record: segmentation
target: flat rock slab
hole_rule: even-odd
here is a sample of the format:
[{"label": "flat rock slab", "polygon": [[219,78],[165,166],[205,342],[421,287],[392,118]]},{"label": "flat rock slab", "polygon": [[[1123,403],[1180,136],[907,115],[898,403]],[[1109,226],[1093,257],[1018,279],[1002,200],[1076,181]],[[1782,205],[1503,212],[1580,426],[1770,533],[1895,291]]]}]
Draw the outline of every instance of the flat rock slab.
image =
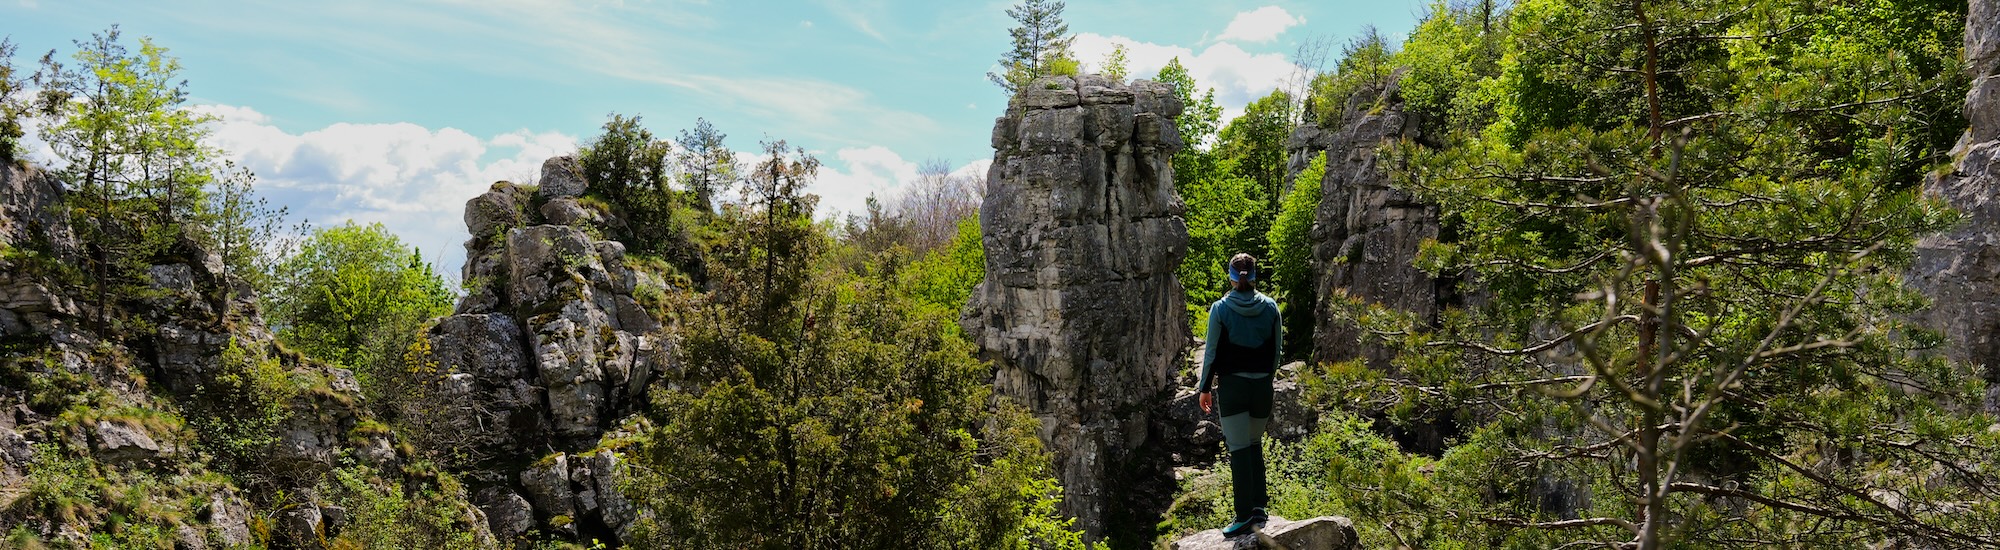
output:
[{"label": "flat rock slab", "polygon": [[1351,520],[1343,517],[1325,516],[1298,521],[1292,521],[1274,516],[1259,532],[1231,537],[1224,537],[1219,529],[1206,530],[1173,542],[1171,546],[1172,550],[1246,550],[1267,549],[1290,550],[1359,550],[1358,537]]}]

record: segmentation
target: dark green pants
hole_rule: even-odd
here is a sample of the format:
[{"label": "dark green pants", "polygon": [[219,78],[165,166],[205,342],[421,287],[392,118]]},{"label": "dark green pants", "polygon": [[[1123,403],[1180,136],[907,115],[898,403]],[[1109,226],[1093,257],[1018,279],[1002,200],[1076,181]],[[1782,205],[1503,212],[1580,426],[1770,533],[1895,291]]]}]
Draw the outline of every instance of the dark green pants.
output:
[{"label": "dark green pants", "polygon": [[1229,453],[1236,518],[1240,519],[1248,517],[1254,509],[1266,507],[1268,500],[1265,462],[1262,450],[1262,441],[1272,413],[1273,401],[1273,376],[1253,379],[1234,375],[1216,376],[1218,385],[1216,398],[1219,418]]}]

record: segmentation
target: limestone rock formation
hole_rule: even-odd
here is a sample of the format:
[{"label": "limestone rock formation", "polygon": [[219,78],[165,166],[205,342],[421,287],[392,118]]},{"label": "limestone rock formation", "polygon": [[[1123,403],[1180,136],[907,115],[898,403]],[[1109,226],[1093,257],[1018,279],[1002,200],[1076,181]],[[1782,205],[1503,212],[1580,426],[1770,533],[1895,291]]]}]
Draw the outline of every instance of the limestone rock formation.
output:
[{"label": "limestone rock formation", "polygon": [[[1329,131],[1301,130],[1292,141],[1309,149],[1322,147],[1327,163],[1313,233],[1313,270],[1322,313],[1328,311],[1328,301],[1344,296],[1376,303],[1434,318],[1452,287],[1413,266],[1420,242],[1439,237],[1438,209],[1392,187],[1386,170],[1378,164],[1377,150],[1387,141],[1416,138],[1418,125],[1412,114],[1406,112],[1394,81],[1383,91],[1357,94],[1346,106],[1340,128]],[[1357,328],[1331,314],[1321,314],[1314,330],[1314,363],[1333,362],[1361,358],[1378,368],[1386,368],[1393,352],[1379,346],[1364,344]],[[1383,106],[1379,111],[1372,108],[1379,99]]]},{"label": "limestone rock formation", "polygon": [[1144,81],[1127,85],[1090,75],[1040,79],[1020,91],[991,134],[996,157],[989,171],[981,215],[987,274],[968,305],[965,325],[987,358],[996,362],[996,391],[1025,405],[1042,420],[1041,436],[1053,453],[1065,492],[1065,507],[1093,539],[1103,535],[1111,522],[1150,527],[1155,514],[1174,490],[1165,462],[1147,458],[1160,451],[1153,422],[1173,396],[1175,361],[1188,344],[1182,288],[1173,271],[1185,255],[1187,236],[1169,159],[1182,145],[1173,121],[1183,108],[1167,85]]},{"label": "limestone rock formation", "polygon": [[1933,299],[1933,308],[1917,316],[1918,323],[1943,331],[1947,340],[1946,357],[1971,363],[1982,369],[1990,386],[1985,408],[2000,414],[2000,0],[1971,0],[1965,35],[1965,58],[1972,84],[1964,105],[1969,128],[1951,154],[1956,160],[1950,172],[1926,180],[1924,190],[1962,212],[1966,220],[1956,228],[1919,240],[1914,264],[1907,277],[1910,284]]},{"label": "limestone rock formation", "polygon": [[1223,536],[1220,529],[1207,530],[1173,542],[1171,546],[1172,550],[1246,550],[1269,549],[1298,550],[1359,550],[1361,546],[1352,521],[1344,517],[1324,516],[1300,521],[1291,521],[1275,516],[1258,533],[1227,537]]},{"label": "limestone rock formation", "polygon": [[[346,514],[314,494],[319,479],[347,464],[367,465],[389,477],[400,475],[402,458],[389,434],[357,427],[372,421],[352,372],[311,361],[282,349],[264,323],[253,288],[226,267],[221,257],[189,238],[121,260],[132,264],[128,282],[149,286],[137,292],[122,288],[99,297],[75,267],[83,258],[59,181],[34,168],[0,164],[0,249],[0,321],[0,431],[0,525],[59,546],[88,546],[92,523],[16,502],[44,451],[56,459],[84,462],[85,471],[103,467],[179,480],[169,485],[152,485],[143,497],[178,503],[205,502],[202,514],[175,520],[172,535],[184,548],[257,544],[316,549],[330,525],[337,530]],[[301,390],[269,405],[274,424],[232,442],[257,459],[256,466],[234,466],[209,442],[200,441],[195,423],[221,419],[253,427],[257,419],[226,418],[237,405],[223,388],[242,383],[248,369],[268,369]],[[258,485],[249,491],[219,468],[257,467]],[[259,516],[266,519],[262,541],[251,526]],[[85,421],[63,420],[80,410],[90,412]],[[484,520],[464,528],[483,534]],[[114,490],[127,490],[116,478],[107,477]]]},{"label": "limestone rock formation", "polygon": [[556,157],[545,162],[539,189],[502,182],[467,202],[464,219],[471,233],[463,275],[468,292],[453,315],[439,320],[428,336],[430,355],[472,412],[453,426],[502,463],[535,463],[512,472],[496,466],[479,492],[482,507],[502,537],[519,534],[519,501],[531,502],[533,516],[545,523],[545,530],[575,535],[592,527],[620,535],[634,519],[630,507],[607,481],[616,475],[617,458],[568,454],[593,448],[608,429],[642,402],[647,384],[670,370],[673,344],[661,325],[634,297],[641,278],[625,264],[625,246],[597,236],[607,216],[577,199],[589,191],[573,157]]}]

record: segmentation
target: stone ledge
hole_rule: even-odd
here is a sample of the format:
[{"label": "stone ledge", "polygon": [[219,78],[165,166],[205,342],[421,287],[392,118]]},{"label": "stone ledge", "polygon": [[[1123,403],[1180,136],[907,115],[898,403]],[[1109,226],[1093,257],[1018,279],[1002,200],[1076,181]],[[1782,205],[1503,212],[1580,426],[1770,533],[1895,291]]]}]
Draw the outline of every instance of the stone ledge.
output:
[{"label": "stone ledge", "polygon": [[1324,516],[1298,521],[1292,521],[1274,516],[1258,533],[1224,537],[1219,529],[1211,529],[1174,541],[1169,548],[1173,550],[1244,550],[1267,549],[1292,550],[1357,550],[1361,548],[1352,521],[1344,517]]}]

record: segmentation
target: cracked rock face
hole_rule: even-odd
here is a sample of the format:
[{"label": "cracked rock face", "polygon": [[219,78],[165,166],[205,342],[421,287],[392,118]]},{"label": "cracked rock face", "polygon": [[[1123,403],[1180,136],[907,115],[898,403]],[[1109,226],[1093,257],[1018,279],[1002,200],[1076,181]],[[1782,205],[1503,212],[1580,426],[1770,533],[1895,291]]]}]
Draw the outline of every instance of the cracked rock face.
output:
[{"label": "cracked rock face", "polygon": [[1147,481],[1129,481],[1133,476],[1173,481],[1167,472],[1134,472],[1150,442],[1153,417],[1172,400],[1175,359],[1188,344],[1182,288],[1173,271],[1186,253],[1187,234],[1169,160],[1182,145],[1172,120],[1183,110],[1169,86],[1143,80],[1125,85],[1090,75],[1039,79],[1018,94],[993,129],[994,162],[988,174],[981,216],[987,275],[969,303],[965,324],[986,357],[996,362],[996,391],[1023,404],[1041,419],[1041,436],[1055,456],[1058,477],[1065,487],[1065,508],[1093,538],[1103,535],[1117,513],[1146,514],[1129,502]]},{"label": "cracked rock face", "polygon": [[[1321,183],[1322,195],[1313,230],[1313,269],[1322,312],[1328,310],[1324,301],[1344,295],[1418,314],[1421,318],[1435,318],[1451,287],[1412,265],[1422,241],[1438,238],[1439,226],[1437,207],[1419,202],[1409,194],[1391,187],[1388,172],[1378,164],[1377,150],[1387,141],[1415,137],[1418,124],[1403,108],[1394,84],[1379,93],[1389,96],[1379,113],[1362,111],[1373,102],[1350,101],[1341,128],[1301,130],[1293,141],[1326,155],[1326,171]],[[1377,369],[1386,369],[1394,351],[1362,342],[1358,328],[1334,315],[1321,314],[1314,328],[1314,364],[1362,358]]]},{"label": "cracked rock face", "polygon": [[578,525],[598,525],[620,535],[635,518],[622,498],[573,475],[569,465],[600,464],[608,472],[617,457],[572,457],[563,453],[593,448],[608,428],[642,402],[647,384],[670,368],[672,342],[660,323],[633,297],[641,278],[625,263],[625,245],[595,236],[607,217],[578,200],[590,191],[573,157],[556,157],[545,162],[539,189],[502,182],[467,202],[464,219],[471,233],[463,276],[469,291],[452,316],[441,318],[428,335],[431,356],[450,383],[447,389],[470,410],[456,427],[503,458],[536,458],[555,450],[554,466],[491,473],[502,485],[482,489],[488,518],[502,537],[510,536],[535,517],[557,532],[578,535]]},{"label": "cracked rock face", "polygon": [[1965,59],[1972,82],[1964,105],[1969,127],[1952,154],[1956,160],[1950,172],[1929,178],[1924,185],[1925,192],[1944,201],[1966,216],[1962,225],[1918,241],[1916,259],[1907,277],[1908,283],[1934,300],[1931,308],[1915,317],[1919,324],[1943,331],[1947,339],[1945,354],[1952,360],[1970,363],[1982,371],[1990,386],[1985,409],[2000,414],[2000,311],[2000,198],[2000,130],[2000,0],[1971,0],[1965,36]]}]

